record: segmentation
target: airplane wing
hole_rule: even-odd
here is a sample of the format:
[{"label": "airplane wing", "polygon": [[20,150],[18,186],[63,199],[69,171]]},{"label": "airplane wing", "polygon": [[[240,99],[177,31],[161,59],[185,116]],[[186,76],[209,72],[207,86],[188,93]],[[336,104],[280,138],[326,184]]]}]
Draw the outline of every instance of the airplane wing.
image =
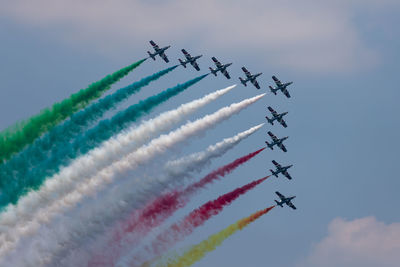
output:
[{"label": "airplane wing", "polygon": [[285,196],[280,193],[277,191],[275,192],[281,200],[285,199]]},{"label": "airplane wing", "polygon": [[227,69],[223,70],[222,72],[227,79],[230,79],[230,75],[229,74],[226,70]]},{"label": "airplane wing", "polygon": [[197,63],[195,62],[197,61],[193,61],[191,62],[190,62],[193,67],[198,71],[200,70],[200,69]]},{"label": "airplane wing", "polygon": [[289,179],[290,181],[292,178],[288,172],[286,171],[282,173],[284,174],[283,175]]},{"label": "airplane wing", "polygon": [[272,162],[276,167],[281,168],[281,165],[274,160],[272,160]]},{"label": "airplane wing", "polygon": [[274,142],[276,142],[278,139],[272,132],[268,131],[268,135],[271,137]]},{"label": "airplane wing", "polygon": [[279,122],[282,126],[286,128],[287,126],[286,122],[284,122],[286,121],[282,119],[280,120],[279,121]]},{"label": "airplane wing", "polygon": [[244,67],[242,67],[242,69],[245,74],[248,78],[251,77],[251,73]]},{"label": "airplane wing", "polygon": [[288,206],[295,210],[296,210],[296,208],[293,204],[293,203],[289,201],[287,204]]},{"label": "airplane wing", "polygon": [[287,152],[287,150],[285,146],[281,143],[282,144],[277,145],[285,152]]},{"label": "airplane wing", "polygon": [[190,54],[184,49],[181,50],[187,59],[190,60],[192,58]]},{"label": "airplane wing", "polygon": [[160,57],[167,63],[169,62],[169,60],[165,54],[166,53],[160,53]]},{"label": "airplane wing", "polygon": [[276,111],[272,108],[269,106],[268,105],[268,109],[273,115],[275,117],[278,115]]},{"label": "airplane wing", "polygon": [[289,98],[291,97],[289,93],[286,89],[283,89],[282,91],[288,99]]},{"label": "airplane wing", "polygon": [[150,43],[156,51],[159,50],[159,46],[152,40],[151,39]]},{"label": "airplane wing", "polygon": [[258,80],[253,79],[252,81],[251,79],[251,83],[258,89],[260,89],[260,87],[257,81]]},{"label": "airplane wing", "polygon": [[281,86],[282,84],[280,80],[275,76],[272,76],[272,78],[276,84],[277,86]]},{"label": "airplane wing", "polygon": [[222,64],[214,57],[212,57],[212,59],[217,67],[220,68],[218,67],[222,67]]}]

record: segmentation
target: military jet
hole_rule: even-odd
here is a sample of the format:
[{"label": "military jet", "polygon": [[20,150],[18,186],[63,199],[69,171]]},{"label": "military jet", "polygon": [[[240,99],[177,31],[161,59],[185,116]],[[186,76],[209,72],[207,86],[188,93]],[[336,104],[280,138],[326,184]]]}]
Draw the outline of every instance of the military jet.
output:
[{"label": "military jet", "polygon": [[289,138],[288,137],[288,136],[281,138],[277,138],[272,132],[268,131],[268,135],[272,138],[273,142],[272,143],[268,143],[266,140],[265,142],[270,149],[273,150],[273,146],[276,145],[282,150],[282,151],[287,152],[287,150],[285,146],[283,145],[283,141]]},{"label": "military jet", "polygon": [[271,113],[273,117],[273,118],[270,119],[268,116],[265,117],[270,124],[273,125],[274,125],[273,123],[275,120],[279,122],[282,126],[286,128],[287,126],[286,122],[283,120],[283,116],[287,115],[288,113],[289,112],[284,112],[280,114],[277,113],[274,109],[269,106],[268,105],[268,109]]},{"label": "military jet", "polygon": [[275,193],[279,196],[280,200],[280,201],[275,200],[276,203],[281,207],[283,207],[283,204],[285,204],[289,206],[290,207],[295,210],[296,208],[291,201],[291,200],[295,198],[297,196],[286,197],[277,191]]},{"label": "military jet", "polygon": [[272,160],[272,163],[276,166],[276,170],[274,172],[271,168],[270,171],[271,173],[278,178],[278,174],[281,173],[288,179],[291,180],[292,178],[288,172],[286,171],[294,165],[290,165],[282,167],[281,165],[274,160]]},{"label": "military jet", "polygon": [[178,59],[181,65],[185,68],[186,68],[186,64],[190,63],[198,72],[200,69],[197,63],[196,64],[196,60],[203,56],[201,55],[193,57],[184,49],[183,49],[181,50],[186,58],[186,60],[184,60]]},{"label": "military jet", "polygon": [[231,65],[232,65],[232,63],[222,64],[214,57],[212,57],[212,59],[214,62],[217,68],[215,69],[214,69],[211,67],[209,67],[210,70],[213,75],[217,76],[217,72],[219,71],[228,79],[230,79],[230,76],[226,69],[228,67]]},{"label": "military jet", "polygon": [[240,77],[239,78],[241,82],[244,86],[248,86],[247,85],[246,83],[250,81],[257,89],[260,89],[260,87],[256,79],[256,78],[262,74],[263,73],[258,73],[253,75],[244,67],[242,67],[242,69],[246,76],[246,78],[244,79]]},{"label": "military jet", "polygon": [[149,51],[147,51],[147,52],[152,59],[155,60],[155,56],[159,55],[164,61],[168,63],[169,61],[169,60],[165,54],[165,51],[171,46],[162,47],[164,48],[159,48],[159,47],[153,40],[149,41],[155,51],[156,52],[152,53]]},{"label": "military jet", "polygon": [[279,90],[288,98],[290,98],[290,95],[286,88],[288,86],[292,84],[294,82],[282,83],[276,76],[272,76],[272,78],[274,81],[277,87],[275,88],[274,88],[271,86],[269,86],[270,89],[273,94],[274,92],[275,96]]}]

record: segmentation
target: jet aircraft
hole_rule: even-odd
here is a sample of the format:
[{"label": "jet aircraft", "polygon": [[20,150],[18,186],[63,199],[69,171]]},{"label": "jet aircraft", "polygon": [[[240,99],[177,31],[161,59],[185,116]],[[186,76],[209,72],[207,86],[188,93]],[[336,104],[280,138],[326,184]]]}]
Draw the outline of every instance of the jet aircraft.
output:
[{"label": "jet aircraft", "polygon": [[288,113],[289,112],[284,112],[280,114],[277,113],[274,109],[269,106],[268,105],[268,110],[270,111],[273,116],[274,117],[270,119],[268,116],[265,117],[270,124],[273,125],[274,125],[273,123],[275,120],[279,122],[282,126],[286,128],[287,126],[286,122],[283,120],[283,116],[287,115]]},{"label": "jet aircraft", "polygon": [[295,210],[296,208],[291,201],[291,200],[295,198],[297,196],[286,197],[277,191],[275,193],[279,196],[280,200],[280,201],[275,200],[276,203],[281,207],[283,207],[283,204],[285,204],[289,206],[290,207]]},{"label": "jet aircraft", "polygon": [[230,76],[226,69],[228,67],[231,65],[232,65],[232,63],[222,64],[214,57],[212,57],[212,59],[214,62],[216,66],[216,69],[214,69],[211,67],[209,67],[210,70],[213,75],[217,76],[217,72],[219,71],[228,79],[230,79]]},{"label": "jet aircraft", "polygon": [[270,89],[273,94],[274,92],[275,96],[279,90],[288,98],[290,98],[290,95],[286,88],[288,86],[292,84],[294,82],[282,83],[276,76],[272,76],[272,78],[274,81],[277,87],[275,88],[274,88],[271,86],[269,86]]},{"label": "jet aircraft", "polygon": [[273,146],[276,145],[282,150],[282,151],[287,152],[287,150],[285,146],[283,145],[283,141],[289,138],[288,137],[288,136],[281,138],[277,138],[272,132],[268,131],[268,135],[271,137],[273,142],[272,143],[268,143],[266,140],[265,142],[270,149],[273,150]]},{"label": "jet aircraft", "polygon": [[169,61],[169,60],[165,54],[165,51],[171,46],[166,46],[162,48],[158,48],[160,47],[152,40],[150,41],[149,41],[155,51],[156,52],[152,53],[149,51],[147,51],[147,52],[152,59],[156,61],[155,56],[159,55],[164,61],[168,63]]},{"label": "jet aircraft", "polygon": [[274,160],[272,160],[272,163],[276,166],[276,170],[274,172],[271,168],[270,171],[271,173],[278,178],[278,174],[281,173],[288,179],[291,180],[292,178],[288,172],[287,170],[293,166],[294,165],[290,165],[282,167],[281,165]]},{"label": "jet aircraft", "polygon": [[239,78],[241,82],[244,86],[248,86],[247,85],[246,83],[250,81],[257,89],[260,89],[260,87],[256,79],[256,78],[262,74],[263,73],[258,73],[253,75],[244,67],[242,67],[242,69],[246,76],[246,78],[244,79],[240,77]]},{"label": "jet aircraft", "polygon": [[198,72],[200,69],[196,61],[198,59],[203,56],[201,55],[200,55],[193,57],[184,49],[181,50],[186,58],[186,60],[184,60],[178,59],[181,65],[185,68],[186,68],[186,64],[190,63]]}]

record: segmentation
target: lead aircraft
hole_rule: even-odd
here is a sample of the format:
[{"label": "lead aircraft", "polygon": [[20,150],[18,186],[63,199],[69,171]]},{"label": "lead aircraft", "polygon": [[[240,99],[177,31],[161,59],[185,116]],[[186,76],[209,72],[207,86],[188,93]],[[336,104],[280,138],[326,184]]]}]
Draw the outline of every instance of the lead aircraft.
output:
[{"label": "lead aircraft", "polygon": [[159,46],[152,40],[150,41],[149,41],[155,51],[156,52],[152,53],[149,51],[147,51],[147,52],[152,59],[156,61],[155,56],[159,55],[164,61],[168,63],[169,61],[169,60],[165,54],[165,52],[169,47],[170,49],[170,45],[168,46],[162,47],[164,48],[159,48]]}]

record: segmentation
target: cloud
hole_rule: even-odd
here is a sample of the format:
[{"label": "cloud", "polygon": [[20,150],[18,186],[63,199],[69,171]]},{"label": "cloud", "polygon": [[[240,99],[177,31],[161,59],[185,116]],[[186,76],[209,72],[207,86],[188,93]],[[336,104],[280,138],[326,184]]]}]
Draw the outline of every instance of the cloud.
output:
[{"label": "cloud", "polygon": [[76,45],[84,45],[102,54],[125,55],[131,51],[133,47],[144,50],[146,40],[155,39],[163,43],[172,43],[181,46],[189,44],[198,51],[211,50],[227,56],[232,53],[263,60],[269,64],[297,71],[328,72],[343,72],[372,67],[378,62],[378,56],[362,39],[353,21],[351,7],[340,2],[292,1],[278,1],[248,0],[245,5],[242,1],[224,0],[217,1],[209,0],[196,1],[180,0],[159,1],[127,0],[103,0],[91,1],[71,0],[67,1],[45,0],[3,1],[0,14],[18,22],[46,29],[58,38]]},{"label": "cloud", "polygon": [[299,266],[308,266],[306,267],[321,266],[328,267],[332,266],[355,267],[359,266],[366,267],[395,267],[399,266],[400,260],[400,223],[387,224],[377,221],[375,217],[367,217],[350,221],[339,218],[334,219],[330,224],[328,228],[328,235],[322,240],[314,246],[310,254]]}]

